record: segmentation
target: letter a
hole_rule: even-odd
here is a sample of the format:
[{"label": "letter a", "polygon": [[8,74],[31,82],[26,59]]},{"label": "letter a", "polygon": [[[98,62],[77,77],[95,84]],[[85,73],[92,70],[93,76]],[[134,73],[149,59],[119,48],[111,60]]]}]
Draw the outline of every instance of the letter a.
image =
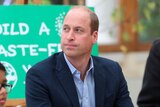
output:
[{"label": "letter a", "polygon": [[44,31],[48,36],[50,34],[50,30],[43,21],[42,23],[39,31],[39,35],[43,35],[42,34]]}]

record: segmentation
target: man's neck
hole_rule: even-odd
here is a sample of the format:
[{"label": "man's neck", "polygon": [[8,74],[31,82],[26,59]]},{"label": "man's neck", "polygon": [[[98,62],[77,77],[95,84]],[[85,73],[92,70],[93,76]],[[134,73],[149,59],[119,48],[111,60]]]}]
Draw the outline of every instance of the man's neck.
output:
[{"label": "man's neck", "polygon": [[80,72],[81,78],[83,80],[84,80],[86,73],[89,68],[90,64],[90,56],[88,57],[89,56],[85,57],[81,57],[75,58],[67,57],[67,58],[72,65]]}]

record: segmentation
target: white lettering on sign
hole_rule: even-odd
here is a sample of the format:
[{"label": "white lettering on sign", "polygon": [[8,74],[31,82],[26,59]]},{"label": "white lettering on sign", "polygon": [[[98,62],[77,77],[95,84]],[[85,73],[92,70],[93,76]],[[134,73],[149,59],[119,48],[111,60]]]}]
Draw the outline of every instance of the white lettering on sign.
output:
[{"label": "white lettering on sign", "polygon": [[42,35],[42,33],[46,33],[48,36],[50,34],[50,30],[43,21],[41,24],[41,26],[39,31],[39,35]]},{"label": "white lettering on sign", "polygon": [[29,65],[25,66],[26,65],[22,65],[23,70],[27,73],[27,71],[33,66]]},{"label": "white lettering on sign", "polygon": [[11,23],[12,24],[8,23],[2,23],[4,24],[0,24],[0,35],[5,35],[5,36],[9,35],[13,36],[20,35],[27,35],[29,31],[29,27],[28,24],[24,23],[17,23],[19,24]]},{"label": "white lettering on sign", "polygon": [[60,44],[52,43],[48,43],[46,47],[41,47],[37,44],[29,44],[31,45],[25,44],[20,44],[16,45],[12,44],[8,45],[8,47],[4,47],[4,46],[0,44],[0,56],[4,55],[2,56],[6,57],[14,57],[18,55],[25,56],[37,56],[42,53],[45,53],[49,56],[56,52],[57,52],[61,51],[61,47]]}]

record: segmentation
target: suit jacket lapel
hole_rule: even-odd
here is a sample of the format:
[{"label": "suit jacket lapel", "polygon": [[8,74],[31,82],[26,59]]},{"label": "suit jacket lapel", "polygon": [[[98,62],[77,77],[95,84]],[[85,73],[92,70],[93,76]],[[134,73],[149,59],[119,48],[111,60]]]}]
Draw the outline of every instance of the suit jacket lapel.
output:
[{"label": "suit jacket lapel", "polygon": [[78,96],[77,93],[75,84],[70,70],[69,69],[69,68],[66,63],[64,58],[63,53],[60,53],[58,57],[57,58],[57,67],[56,65],[57,72],[57,76],[59,80],[67,95],[71,101],[73,105],[73,107],[80,107],[79,104]]},{"label": "suit jacket lapel", "polygon": [[100,64],[99,66],[97,62],[96,65],[94,61],[94,71],[95,85],[95,99],[96,107],[104,107],[104,100],[105,86],[106,88],[104,73],[102,72],[104,72],[102,68],[101,70]]}]

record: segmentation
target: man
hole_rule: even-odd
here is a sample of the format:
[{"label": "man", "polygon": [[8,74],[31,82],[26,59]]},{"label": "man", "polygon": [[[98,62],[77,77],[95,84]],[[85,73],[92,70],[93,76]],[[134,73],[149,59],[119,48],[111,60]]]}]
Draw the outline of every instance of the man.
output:
[{"label": "man", "polygon": [[26,80],[26,99],[27,107],[88,107],[134,107],[129,96],[129,93],[127,88],[127,84],[122,73],[120,66],[115,62],[108,59],[92,56],[91,55],[92,46],[97,42],[98,34],[98,27],[99,23],[98,20],[97,15],[86,7],[82,6],[78,6],[71,9],[67,14],[64,20],[61,39],[61,45],[63,52],[57,53],[48,58],[32,67],[27,73]]},{"label": "man", "polygon": [[4,107],[5,104],[7,99],[7,95],[8,93],[11,89],[11,85],[7,84],[7,81],[5,76],[6,72],[6,70],[2,63],[0,61],[0,107]]},{"label": "man", "polygon": [[157,40],[153,42],[153,45],[150,51],[147,61],[144,75],[142,88],[138,98],[138,106],[141,107],[160,107],[160,39],[157,39]]}]

